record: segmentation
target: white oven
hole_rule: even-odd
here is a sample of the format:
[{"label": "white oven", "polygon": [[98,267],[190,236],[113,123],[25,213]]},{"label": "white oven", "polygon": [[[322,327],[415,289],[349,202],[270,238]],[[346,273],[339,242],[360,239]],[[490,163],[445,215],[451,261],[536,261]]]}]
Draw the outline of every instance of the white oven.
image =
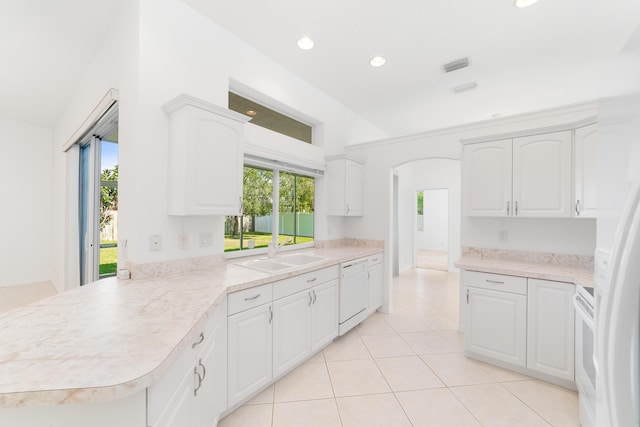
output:
[{"label": "white oven", "polygon": [[576,383],[579,393],[579,402],[580,420],[583,427],[591,427],[595,426],[596,383],[596,369],[594,363],[594,288],[577,285],[574,302],[575,310],[575,357]]}]

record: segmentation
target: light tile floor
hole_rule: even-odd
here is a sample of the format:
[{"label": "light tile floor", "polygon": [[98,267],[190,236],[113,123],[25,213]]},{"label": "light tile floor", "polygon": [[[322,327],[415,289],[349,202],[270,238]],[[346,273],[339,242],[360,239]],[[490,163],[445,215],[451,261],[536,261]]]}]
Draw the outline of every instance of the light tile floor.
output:
[{"label": "light tile floor", "polygon": [[463,354],[463,336],[456,331],[458,314],[459,275],[433,270],[416,269],[402,275],[393,281],[393,309],[391,314],[376,313],[352,331],[336,340],[322,351],[221,421],[220,427],[347,427],[506,426],[579,426],[577,394],[570,390],[466,358]]}]

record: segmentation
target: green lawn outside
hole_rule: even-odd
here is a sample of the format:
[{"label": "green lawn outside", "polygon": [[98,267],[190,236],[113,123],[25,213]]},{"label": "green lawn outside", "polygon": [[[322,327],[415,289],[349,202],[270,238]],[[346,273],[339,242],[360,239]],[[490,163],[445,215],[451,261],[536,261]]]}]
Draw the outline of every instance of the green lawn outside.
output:
[{"label": "green lawn outside", "polygon": [[[255,248],[260,248],[267,247],[272,238],[271,233],[258,233],[254,232],[252,233],[243,233],[244,243],[246,250],[247,241],[251,239],[255,240]],[[239,238],[235,236],[235,238],[230,235],[225,235],[224,244],[224,252],[239,250]],[[307,237],[297,236],[297,244],[313,242],[313,237]],[[293,239],[293,236],[279,235],[278,244],[282,244],[287,237]],[[293,244],[293,242],[287,244]]]},{"label": "green lawn outside", "polygon": [[[116,274],[117,266],[117,246],[112,248],[101,248],[99,257],[100,261],[100,265],[99,272],[100,275],[109,274]],[[102,241],[101,244],[110,243],[118,243],[115,241]]]}]

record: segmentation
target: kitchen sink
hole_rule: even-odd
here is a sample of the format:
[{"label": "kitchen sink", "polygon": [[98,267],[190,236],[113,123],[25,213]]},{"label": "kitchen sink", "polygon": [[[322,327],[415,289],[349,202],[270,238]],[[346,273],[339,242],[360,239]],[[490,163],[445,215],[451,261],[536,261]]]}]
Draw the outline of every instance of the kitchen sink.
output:
[{"label": "kitchen sink", "polygon": [[281,262],[294,265],[299,266],[310,264],[326,260],[326,257],[319,256],[306,254],[291,254],[287,255],[284,255],[278,258],[278,262]]},{"label": "kitchen sink", "polygon": [[312,264],[326,260],[328,258],[319,256],[306,254],[288,254],[273,258],[265,258],[250,260],[238,265],[264,272],[273,273],[285,272],[300,267]]}]

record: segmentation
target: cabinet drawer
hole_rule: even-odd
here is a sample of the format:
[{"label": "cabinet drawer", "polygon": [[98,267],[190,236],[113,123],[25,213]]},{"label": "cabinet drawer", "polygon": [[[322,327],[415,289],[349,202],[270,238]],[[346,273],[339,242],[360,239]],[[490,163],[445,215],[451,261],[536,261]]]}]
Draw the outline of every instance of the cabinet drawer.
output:
[{"label": "cabinet drawer", "polygon": [[335,279],[339,278],[339,266],[333,266],[303,274],[279,281],[273,284],[273,299],[276,300],[317,285]]},{"label": "cabinet drawer", "polygon": [[523,295],[527,295],[527,279],[523,277],[512,276],[481,272],[471,271],[465,271],[464,277],[466,287],[473,287],[508,292]]},{"label": "cabinet drawer", "polygon": [[372,255],[368,257],[368,266],[370,267],[374,265],[380,264],[382,261],[382,253],[380,253],[378,254]]},{"label": "cabinet drawer", "polygon": [[232,293],[228,295],[228,315],[232,315],[239,312],[267,303],[271,302],[273,297],[273,284],[267,284]]}]

